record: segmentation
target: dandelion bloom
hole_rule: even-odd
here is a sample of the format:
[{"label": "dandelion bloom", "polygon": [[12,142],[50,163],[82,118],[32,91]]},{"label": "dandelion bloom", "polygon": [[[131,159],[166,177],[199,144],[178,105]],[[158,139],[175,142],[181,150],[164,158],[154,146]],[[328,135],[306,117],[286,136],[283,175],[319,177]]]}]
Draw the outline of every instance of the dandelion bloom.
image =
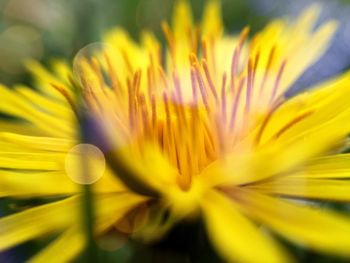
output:
[{"label": "dandelion bloom", "polygon": [[[281,19],[272,22],[249,40],[247,27],[237,36],[226,35],[222,24],[219,5],[215,0],[208,3],[200,26],[194,25],[188,5],[181,0],[176,7],[172,25],[162,24],[167,46],[165,50],[150,32],[143,32],[140,44],[136,43],[121,29],[114,29],[105,35],[103,44],[95,48],[84,50],[78,54],[72,71],[64,62],[55,61],[51,73],[35,62],[29,62],[28,67],[35,75],[36,89],[20,86],[11,89],[1,86],[1,112],[13,117],[0,121],[0,196],[14,198],[45,197],[62,197],[57,201],[31,208],[0,219],[0,249],[5,250],[23,242],[52,233],[61,233],[55,240],[32,259],[38,262],[50,260],[66,261],[76,256],[87,244],[81,224],[82,183],[92,183],[94,208],[94,235],[98,237],[115,228],[129,232],[133,238],[147,243],[161,239],[176,224],[184,220],[203,219],[210,240],[222,258],[228,261],[251,262],[261,259],[265,262],[287,262],[292,259],[272,233],[316,251],[350,257],[350,219],[344,216],[300,200],[328,200],[341,202],[350,200],[350,155],[342,152],[350,126],[350,78],[348,73],[322,83],[298,95],[289,97],[285,94],[300,75],[324,53],[337,27],[336,21],[328,21],[313,29],[320,9],[314,5],[292,22]],[[89,169],[78,166],[81,151]],[[80,129],[90,144],[79,144]],[[84,172],[93,177],[87,182],[79,174]],[[80,112],[88,116],[87,121],[82,121]],[[74,73],[77,85],[73,85],[71,80]]]}]

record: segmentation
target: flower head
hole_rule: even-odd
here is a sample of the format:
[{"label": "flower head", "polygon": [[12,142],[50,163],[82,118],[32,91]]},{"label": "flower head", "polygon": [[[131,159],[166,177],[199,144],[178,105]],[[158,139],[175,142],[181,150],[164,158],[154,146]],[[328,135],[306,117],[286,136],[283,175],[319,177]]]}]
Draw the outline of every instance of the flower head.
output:
[{"label": "flower head", "polygon": [[[0,249],[6,249],[27,240],[56,231],[64,231],[54,242],[34,258],[39,261],[54,255],[64,247],[66,252],[59,255],[63,261],[72,258],[84,247],[85,241],[80,224],[79,205],[81,201],[81,189],[78,183],[91,183],[96,208],[94,233],[97,237],[116,227],[132,232],[134,238],[148,242],[162,238],[172,226],[183,220],[203,218],[212,243],[222,257],[230,261],[255,262],[257,258],[263,258],[265,262],[285,262],[290,259],[270,231],[295,242],[320,251],[346,256],[350,256],[350,219],[305,203],[295,203],[292,199],[350,201],[349,168],[349,155],[340,151],[350,130],[349,111],[350,80],[348,73],[318,85],[306,92],[292,97],[286,95],[288,90],[301,74],[322,55],[328,46],[338,24],[333,20],[313,29],[319,11],[317,6],[310,7],[294,22],[289,23],[282,19],[274,21],[248,41],[248,27],[237,36],[229,36],[224,32],[219,5],[216,1],[210,1],[205,9],[203,21],[199,27],[194,25],[187,2],[181,1],[176,5],[173,25],[162,24],[167,44],[165,51],[151,33],[143,32],[141,44],[135,42],[121,29],[115,29],[105,34],[104,43],[87,47],[77,55],[73,69],[78,85],[73,85],[68,76],[72,74],[68,66],[61,62],[54,62],[54,73],[50,73],[34,62],[29,62],[29,67],[37,77],[37,91],[23,86],[11,90],[1,87],[4,102],[0,106],[1,111],[18,119],[18,121],[1,120],[0,185],[0,197],[63,196],[62,200],[40,206],[0,219]],[[95,146],[79,144],[79,128],[87,141]],[[98,175],[87,182],[81,180],[80,173]],[[133,220],[132,228],[124,222],[136,217],[144,220]],[[82,159],[91,169],[80,167]],[[101,166],[102,151],[106,159],[106,170],[103,161]],[[43,224],[37,225],[39,219]]]}]

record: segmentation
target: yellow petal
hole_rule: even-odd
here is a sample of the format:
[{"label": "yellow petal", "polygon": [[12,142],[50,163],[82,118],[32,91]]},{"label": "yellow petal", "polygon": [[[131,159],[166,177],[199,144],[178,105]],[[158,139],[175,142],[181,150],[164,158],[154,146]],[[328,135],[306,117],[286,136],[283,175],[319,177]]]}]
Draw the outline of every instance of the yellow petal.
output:
[{"label": "yellow petal", "polygon": [[66,76],[62,79],[55,75],[50,72],[39,63],[33,60],[26,61],[26,66],[33,75],[37,84],[36,87],[44,93],[57,100],[63,103],[67,101],[60,92],[53,88],[53,84],[62,88],[72,98],[74,98],[74,94],[70,86],[66,85],[65,80],[68,76]]},{"label": "yellow petal", "polygon": [[236,209],[236,205],[222,194],[214,191],[208,193],[202,201],[202,209],[210,240],[224,259],[230,262],[255,262],[260,259],[270,263],[289,262],[288,258],[272,239],[272,237],[266,235],[255,226]]},{"label": "yellow petal", "polygon": [[61,81],[65,83],[69,83],[70,82],[69,77],[73,76],[72,75],[72,70],[69,62],[66,61],[62,59],[59,59],[55,58],[50,61],[50,64],[53,70],[55,76],[57,76]]},{"label": "yellow petal", "polygon": [[[314,125],[320,126],[325,122],[333,118],[343,111],[348,109],[348,103],[345,99],[349,92],[350,72],[348,72],[340,76],[327,81],[315,86],[309,90],[289,99],[281,105],[278,109],[273,112],[264,128],[261,132],[259,140],[259,144],[263,144],[274,139],[290,138],[305,130],[306,122],[308,125],[307,130],[312,129]],[[338,103],[340,99],[342,103]]]},{"label": "yellow petal", "polygon": [[[146,200],[145,198],[130,194],[119,194],[103,196],[97,196],[95,206],[97,210],[95,212],[95,234],[98,235],[105,231],[119,220],[131,209],[142,202]],[[85,245],[86,240],[80,227],[74,225],[66,230],[55,240],[47,247],[33,257],[30,262],[34,263],[47,262],[70,262],[77,254],[81,252]]]},{"label": "yellow petal", "polygon": [[149,192],[148,191],[152,192],[150,195],[162,193],[166,194],[168,191],[168,187],[177,186],[177,180],[178,172],[164,157],[158,148],[152,145],[146,143],[143,146],[142,152],[130,145],[107,155],[107,159],[114,172],[118,175],[122,182],[131,189],[139,193],[147,194],[143,191]]},{"label": "yellow petal", "polygon": [[40,196],[47,196],[69,194],[79,192],[81,187],[73,182],[64,172],[40,172],[42,173],[34,172],[31,173],[27,172],[16,172],[4,170],[0,170],[0,197],[16,196],[17,197]]},{"label": "yellow petal", "polygon": [[148,198],[143,196],[138,195],[130,192],[123,192],[119,193],[104,194],[96,195],[94,202],[95,214],[95,233],[99,234],[105,231],[114,224],[115,224],[132,209],[148,200]]},{"label": "yellow petal", "polygon": [[193,27],[192,14],[191,8],[187,0],[179,0],[174,8],[173,21],[174,34],[178,37],[185,36],[189,33],[187,32]]},{"label": "yellow petal", "polygon": [[[350,80],[350,72],[345,73],[345,74],[329,80],[306,91],[290,99],[280,106],[271,116],[261,135],[260,144],[275,140],[280,142],[294,139],[302,134],[324,126],[330,121],[334,120],[343,114],[347,114],[350,104],[346,98],[350,95],[350,90],[349,86]],[[343,129],[346,129],[346,124]]]},{"label": "yellow petal", "polygon": [[312,159],[304,165],[298,170],[287,175],[286,176],[295,178],[299,178],[303,179],[312,178],[333,179],[350,178],[350,154],[340,154],[321,157]]},{"label": "yellow petal", "polygon": [[62,138],[58,138],[50,137],[21,135],[21,134],[6,132],[0,132],[0,138],[4,141],[11,142],[18,145],[28,148],[39,150],[43,150],[55,152],[67,152],[77,143],[72,140]]},{"label": "yellow petal", "polygon": [[[315,5],[304,11],[296,21],[289,26],[284,20],[276,20],[267,25],[265,29],[258,33],[253,39],[251,48],[252,54],[259,53],[259,62],[257,66],[258,72],[259,69],[264,70],[269,63],[269,59],[272,49],[275,50],[273,58],[270,64],[268,73],[275,77],[284,60],[286,63],[280,83],[280,87],[276,95],[283,94],[298,78],[305,70],[320,58],[328,47],[333,36],[337,28],[337,23],[334,21],[330,21],[323,24],[314,32],[310,31],[314,25],[319,14],[319,7]],[[270,89],[270,95],[274,86],[265,85],[265,89]],[[262,83],[256,83],[258,87]]]},{"label": "yellow petal", "polygon": [[26,152],[14,151],[10,152],[0,152],[0,168],[16,169],[33,170],[63,170],[64,166],[64,162],[65,154],[61,153],[57,153],[34,151]]},{"label": "yellow petal", "polygon": [[234,189],[231,193],[233,198],[235,198],[243,211],[281,235],[304,246],[321,251],[346,256],[350,256],[350,219],[342,216],[338,214],[323,210],[322,208],[310,207],[306,205],[297,205],[290,202],[260,194],[255,191],[243,190]]},{"label": "yellow petal", "polygon": [[76,256],[80,253],[85,245],[85,240],[82,231],[78,230],[75,226],[67,230],[62,234],[47,247],[41,251],[32,258],[30,259],[29,263],[45,263],[49,261],[54,263],[69,262]]},{"label": "yellow petal", "polygon": [[28,123],[24,122],[15,121],[5,120],[0,120],[0,130],[1,132],[5,131],[11,133],[23,134],[30,135],[43,135],[43,132],[39,129]]},{"label": "yellow petal", "polygon": [[[43,235],[64,230],[73,225],[81,224],[82,220],[81,215],[81,196],[73,196],[66,199],[26,210],[0,219],[0,250],[5,250],[28,240],[36,238]],[[95,214],[95,228],[96,234],[103,232],[127,213],[131,209],[137,205],[147,200],[147,198],[128,193],[116,193],[112,194],[107,194],[95,195],[94,200]]]},{"label": "yellow petal", "polygon": [[211,174],[219,169],[227,169],[221,173],[233,179],[232,183],[243,184],[261,180],[282,173],[289,172],[303,166],[309,159],[327,153],[344,141],[350,130],[350,124],[348,121],[350,118],[350,101],[346,98],[350,95],[349,82],[349,73],[344,75],[323,85],[324,89],[316,89],[292,98],[273,113],[266,126],[262,125],[260,128],[263,136],[258,136],[254,133],[255,138],[260,138],[250,147],[245,148],[243,143],[228,157],[224,168],[220,168],[220,164],[213,165]]},{"label": "yellow petal", "polygon": [[32,123],[43,131],[52,136],[63,137],[69,137],[73,138],[76,133],[75,123],[69,119],[65,119],[59,118],[42,111],[37,105],[24,98],[19,94],[1,85],[0,86],[0,91],[2,95],[3,99],[0,105],[0,111],[7,114],[23,119]]},{"label": "yellow petal", "polygon": [[29,101],[44,111],[61,118],[67,119],[71,119],[73,121],[71,122],[76,121],[74,113],[71,107],[66,100],[64,103],[59,101],[48,98],[48,96],[32,89],[28,87],[22,85],[18,85],[16,86],[15,87],[15,91],[18,92],[18,95],[21,95]]},{"label": "yellow petal", "polygon": [[[82,186],[72,181],[72,179],[67,175],[65,171],[55,171],[43,172],[31,171],[33,172],[25,171],[16,171],[0,170],[0,197],[17,197],[21,198],[25,197],[40,196],[45,197],[78,193],[82,192]],[[127,191],[127,189],[109,169],[107,169],[99,180],[91,185],[94,193],[114,193]]]},{"label": "yellow petal", "polygon": [[350,201],[350,181],[344,180],[321,179],[309,178],[302,178],[283,177],[279,178],[275,178],[265,182],[254,184],[248,188],[254,189],[262,193],[268,194],[302,198],[309,199],[329,200],[336,201]]},{"label": "yellow petal", "polygon": [[221,11],[221,6],[219,1],[215,0],[212,0],[207,3],[203,14],[202,23],[202,35],[205,37],[219,37],[223,31],[223,25]]},{"label": "yellow petal", "polygon": [[56,231],[63,229],[75,221],[78,215],[79,207],[78,197],[71,197],[60,201],[26,210],[26,211],[5,217],[0,219],[0,250],[4,250],[11,247],[31,239]]},{"label": "yellow petal", "polygon": [[134,70],[142,69],[148,66],[149,60],[149,54],[146,49],[144,49],[137,44],[129,35],[126,31],[120,28],[116,28],[104,34],[104,42],[108,45],[110,45],[111,49],[107,46],[106,51],[111,55],[113,59],[110,63],[113,63],[113,67],[118,70],[118,77],[123,77],[128,74],[133,73]]},{"label": "yellow petal", "polygon": [[203,171],[203,177],[215,184],[225,183],[232,184],[245,184],[264,179],[282,173],[290,172],[304,166],[310,159],[328,152],[343,143],[350,130],[350,102],[348,98],[350,94],[350,72],[315,87],[311,90],[289,99],[284,103],[267,118],[267,122],[256,129],[244,140],[240,142],[232,152],[222,160],[215,161]]}]

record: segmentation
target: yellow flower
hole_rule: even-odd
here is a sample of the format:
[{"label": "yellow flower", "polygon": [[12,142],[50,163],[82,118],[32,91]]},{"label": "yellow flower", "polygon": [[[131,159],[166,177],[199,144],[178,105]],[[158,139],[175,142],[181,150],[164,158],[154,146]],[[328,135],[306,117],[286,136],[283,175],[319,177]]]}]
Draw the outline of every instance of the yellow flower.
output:
[{"label": "yellow flower", "polygon": [[[287,262],[292,260],[271,233],[276,233],[284,238],[318,251],[350,257],[350,218],[296,200],[317,200],[350,201],[350,154],[340,153],[350,129],[350,77],[348,73],[318,85],[295,97],[286,97],[286,92],[300,75],[324,53],[337,27],[336,21],[329,21],[313,29],[319,11],[316,6],[309,8],[292,24],[282,19],[274,21],[248,41],[247,27],[238,37],[224,34],[219,5],[216,1],[209,2],[205,10],[202,24],[198,27],[193,24],[189,7],[181,0],[176,7],[172,27],[164,22],[163,27],[168,46],[164,55],[159,43],[151,33],[144,31],[140,45],[136,43],[120,28],[106,33],[103,45],[90,54],[83,51],[78,55],[74,66],[81,88],[71,85],[69,67],[59,60],[53,63],[54,72],[50,73],[34,61],[27,64],[36,77],[36,90],[23,86],[10,89],[0,86],[1,98],[0,111],[17,119],[0,121],[0,197],[24,198],[62,196],[61,200],[29,209],[0,219],[0,250],[5,250],[20,243],[46,234],[61,232],[60,236],[33,258],[33,262],[46,262],[54,257],[57,261],[66,261],[77,255],[86,244],[81,225],[81,187],[76,174],[81,170],[72,160],[72,148],[79,144],[79,112],[83,108],[93,126],[83,123],[83,133],[88,133],[88,142],[95,144],[104,152],[108,165],[102,176],[92,186],[95,211],[95,236],[100,236],[110,229],[126,227],[125,220],[131,220],[130,211],[146,215],[145,223],[135,223],[131,228],[134,238],[148,242],[160,238],[175,224],[181,221],[203,218],[210,240],[221,256],[228,261],[251,262]],[[88,159],[97,162],[98,153],[87,146],[89,150]],[[88,173],[100,172],[102,166],[96,165]]]}]

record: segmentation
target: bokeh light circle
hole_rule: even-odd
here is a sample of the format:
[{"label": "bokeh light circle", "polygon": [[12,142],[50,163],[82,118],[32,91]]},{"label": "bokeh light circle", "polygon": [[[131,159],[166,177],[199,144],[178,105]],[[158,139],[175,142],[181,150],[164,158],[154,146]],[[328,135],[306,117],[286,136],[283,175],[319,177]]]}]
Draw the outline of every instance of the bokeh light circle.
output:
[{"label": "bokeh light circle", "polygon": [[104,155],[101,150],[97,147],[91,144],[78,144],[71,149],[67,154],[65,160],[65,168],[67,176],[73,181],[78,184],[86,185],[88,184],[92,184],[99,180],[103,175],[105,171],[106,163]]}]

